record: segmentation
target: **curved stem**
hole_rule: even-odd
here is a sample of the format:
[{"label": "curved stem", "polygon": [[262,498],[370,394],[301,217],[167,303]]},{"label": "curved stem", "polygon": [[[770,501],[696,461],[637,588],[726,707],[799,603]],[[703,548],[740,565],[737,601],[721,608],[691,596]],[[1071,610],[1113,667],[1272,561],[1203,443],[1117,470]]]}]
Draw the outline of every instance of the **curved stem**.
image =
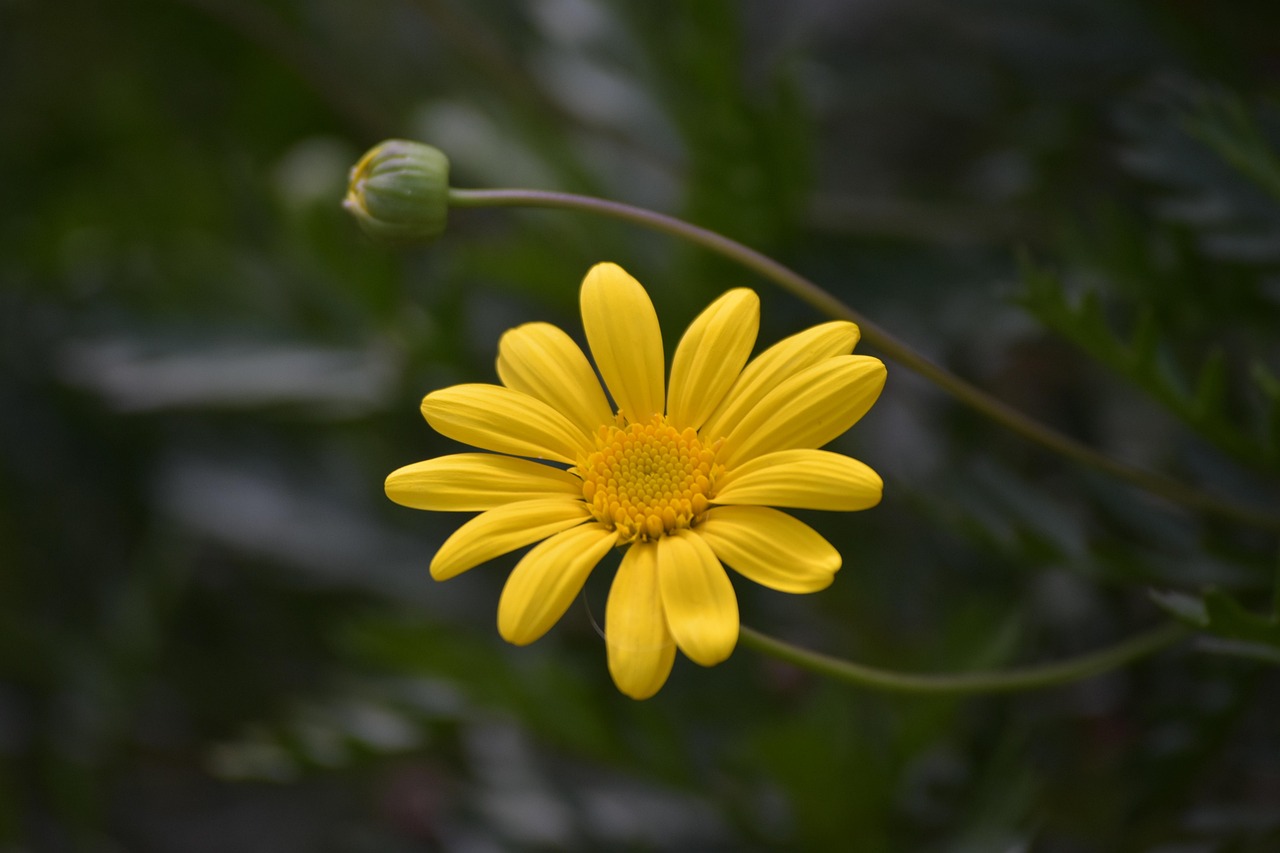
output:
[{"label": "curved stem", "polygon": [[936,675],[911,674],[875,668],[802,649],[744,626],[740,627],[740,640],[744,645],[802,668],[859,686],[889,692],[943,696],[1011,692],[1050,687],[1078,681],[1116,669],[1166,648],[1189,634],[1191,629],[1178,623],[1170,623],[1104,650],[1050,664],[994,671]]},{"label": "curved stem", "polygon": [[567,209],[600,214],[684,239],[724,256],[763,276],[831,318],[850,320],[860,327],[863,340],[900,364],[926,378],[962,402],[1023,437],[1068,458],[1107,473],[1178,504],[1262,528],[1280,531],[1280,514],[1209,495],[1169,477],[1115,460],[1042,424],[927,359],[810,280],[765,255],[717,233],[670,216],[613,201],[572,194],[520,189],[474,190],[449,189],[449,204],[454,207],[533,207]]}]

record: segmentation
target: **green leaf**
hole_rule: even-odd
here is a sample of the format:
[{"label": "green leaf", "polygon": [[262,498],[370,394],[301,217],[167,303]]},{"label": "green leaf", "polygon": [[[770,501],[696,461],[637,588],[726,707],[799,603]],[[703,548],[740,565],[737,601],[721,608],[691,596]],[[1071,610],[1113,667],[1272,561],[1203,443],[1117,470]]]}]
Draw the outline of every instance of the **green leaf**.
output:
[{"label": "green leaf", "polygon": [[1255,385],[1262,393],[1265,399],[1264,408],[1260,429],[1260,441],[1267,461],[1274,464],[1280,459],[1280,381],[1262,361],[1255,360],[1251,366],[1251,377]]},{"label": "green leaf", "polygon": [[1204,603],[1200,598],[1184,593],[1173,591],[1164,591],[1150,590],[1149,595],[1153,602],[1171,616],[1193,627],[1201,629],[1208,627],[1210,620]]},{"label": "green leaf", "polygon": [[1154,311],[1148,306],[1143,306],[1140,310],[1131,341],[1130,348],[1130,357],[1134,364],[1154,363],[1158,355],[1159,337],[1158,327]]},{"label": "green leaf", "polygon": [[1262,361],[1256,360],[1251,364],[1251,376],[1255,383],[1271,401],[1280,401],[1280,380]]},{"label": "green leaf", "polygon": [[1266,644],[1212,637],[1204,639],[1201,643],[1200,648],[1205,651],[1236,656],[1273,664],[1280,665],[1280,648]]},{"label": "green leaf", "polygon": [[1184,126],[1189,134],[1198,139],[1217,154],[1228,165],[1276,198],[1280,200],[1280,155],[1263,134],[1249,106],[1237,94],[1206,91],[1197,100],[1197,104],[1184,116]]},{"label": "green leaf", "polygon": [[1193,410],[1196,417],[1200,419],[1210,418],[1215,413],[1225,409],[1227,402],[1227,364],[1222,351],[1214,351],[1202,366],[1196,385],[1193,401]]},{"label": "green leaf", "polygon": [[1253,379],[1267,399],[1267,409],[1250,424],[1241,422],[1240,414],[1231,405],[1232,370],[1222,350],[1216,348],[1204,360],[1193,382],[1189,382],[1172,358],[1178,334],[1162,329],[1160,318],[1150,305],[1135,306],[1136,320],[1128,339],[1113,329],[1102,294],[1091,289],[1075,300],[1069,299],[1064,286],[1054,274],[1038,267],[1023,252],[1019,257],[1023,288],[1018,301],[1047,327],[1078,346],[1093,359],[1141,389],[1222,450],[1255,467],[1275,467],[1280,464],[1280,381],[1258,362],[1252,365]]},{"label": "green leaf", "polygon": [[1153,602],[1172,617],[1192,627],[1213,635],[1203,640],[1202,648],[1216,653],[1233,655],[1280,665],[1280,614],[1264,616],[1248,611],[1231,596],[1220,590],[1211,588],[1199,597],[1180,592],[1150,590],[1149,594]]},{"label": "green leaf", "polygon": [[1226,592],[1211,588],[1205,594],[1203,600],[1209,620],[1208,629],[1218,635],[1231,639],[1270,645],[1280,649],[1280,621],[1275,615],[1264,617],[1248,611]]}]

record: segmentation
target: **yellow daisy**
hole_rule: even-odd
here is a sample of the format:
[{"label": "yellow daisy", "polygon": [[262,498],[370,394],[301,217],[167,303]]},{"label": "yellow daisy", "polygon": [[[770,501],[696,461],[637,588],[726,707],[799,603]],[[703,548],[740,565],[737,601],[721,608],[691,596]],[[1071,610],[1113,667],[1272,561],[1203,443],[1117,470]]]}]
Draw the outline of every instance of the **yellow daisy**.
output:
[{"label": "yellow daisy", "polygon": [[726,292],[695,319],[678,344],[665,388],[664,353],[657,314],[643,286],[614,263],[601,263],[590,269],[581,287],[580,302],[586,339],[613,406],[582,350],[558,326],[532,322],[507,331],[500,341],[496,369],[502,385],[464,384],[429,393],[420,407],[429,425],[445,436],[487,451],[444,456],[403,467],[386,478],[386,494],[402,506],[435,511],[480,511],[445,541],[431,562],[432,577],[443,581],[490,559],[537,542],[516,564],[500,596],[497,628],[506,641],[523,646],[541,637],[566,611],[594,567],[614,547],[626,548],[607,598],[605,628],[609,670],[618,689],[637,700],[652,696],[667,681],[677,648],[699,665],[710,666],[727,659],[736,645],[740,624],[736,596],[722,563],[764,586],[795,594],[827,588],[841,564],[840,554],[811,527],[772,507],[851,511],[877,505],[883,486],[878,474],[856,459],[817,449],[844,432],[868,411],[881,392],[887,371],[880,359],[850,354],[860,335],[856,324],[828,322],[785,339],[747,363],[759,329],[759,298],[745,287]]}]

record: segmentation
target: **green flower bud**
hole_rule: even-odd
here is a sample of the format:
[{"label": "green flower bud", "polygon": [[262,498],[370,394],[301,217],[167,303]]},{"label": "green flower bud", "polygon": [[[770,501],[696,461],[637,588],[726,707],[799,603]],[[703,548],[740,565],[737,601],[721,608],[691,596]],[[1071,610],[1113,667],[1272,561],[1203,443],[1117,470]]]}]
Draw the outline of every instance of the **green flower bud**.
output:
[{"label": "green flower bud", "polygon": [[384,141],[367,152],[351,170],[348,190],[343,206],[355,216],[363,230],[375,240],[400,244],[430,241],[442,234],[445,228],[448,202],[448,159],[436,148],[417,142],[393,139]]}]

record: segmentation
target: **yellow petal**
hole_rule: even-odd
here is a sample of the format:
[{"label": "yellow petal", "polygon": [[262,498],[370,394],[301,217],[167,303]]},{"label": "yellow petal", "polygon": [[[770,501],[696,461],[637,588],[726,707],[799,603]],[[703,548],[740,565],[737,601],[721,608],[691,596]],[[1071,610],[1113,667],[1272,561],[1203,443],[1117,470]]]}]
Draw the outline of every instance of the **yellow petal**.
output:
[{"label": "yellow petal", "polygon": [[498,612],[498,629],[503,638],[516,645],[526,645],[541,637],[558,621],[581,590],[586,578],[599,561],[616,543],[617,533],[597,523],[580,525],[557,534],[534,546],[517,564],[510,575],[501,594]]},{"label": "yellow petal", "polygon": [[751,289],[739,288],[725,293],[696,318],[682,337],[673,359],[667,405],[669,418],[677,429],[701,427],[735,381],[746,363],[757,336],[760,312],[759,296]]},{"label": "yellow petal", "polygon": [[724,563],[755,582],[780,591],[792,593],[814,592],[828,587],[841,564],[840,553],[809,526],[785,513],[765,507],[733,506],[712,508],[695,530]]},{"label": "yellow petal", "polygon": [[694,532],[660,538],[657,547],[658,578],[669,629],[678,646],[691,659],[705,667],[724,661],[732,652],[739,634],[739,615],[736,598],[728,577],[709,545]]},{"label": "yellow petal", "polygon": [[412,508],[437,511],[480,511],[515,502],[554,496],[581,497],[582,480],[565,471],[529,460],[484,453],[465,453],[439,457],[402,467],[388,476],[385,485],[386,494],[394,502]]},{"label": "yellow petal", "polygon": [[718,481],[713,503],[723,505],[755,505],[825,510],[852,511],[867,509],[880,503],[883,485],[878,474],[862,462],[840,454],[814,449],[796,449],[780,451],[759,456],[729,470]]},{"label": "yellow petal", "polygon": [[664,407],[664,356],[660,327],[654,308],[643,286],[614,263],[602,263],[594,266],[586,275],[580,292],[580,305],[586,337],[597,367],[619,410],[630,422],[647,421],[655,414],[662,414]]},{"label": "yellow petal", "polygon": [[656,545],[642,542],[630,547],[624,555],[611,587],[606,607],[606,639],[609,670],[618,690],[634,699],[645,699],[655,694],[667,680],[674,661],[675,645],[668,629],[658,585]]},{"label": "yellow petal", "polygon": [[577,525],[591,517],[586,504],[581,499],[561,498],[547,498],[504,505],[480,514],[463,525],[443,543],[432,560],[430,570],[435,580],[446,580],[484,562]]},{"label": "yellow petal", "polygon": [[529,323],[507,331],[500,340],[497,364],[498,375],[506,386],[537,398],[564,415],[588,435],[594,435],[599,426],[613,422],[613,413],[592,367],[576,343],[561,328],[545,323]]},{"label": "yellow petal", "polygon": [[883,388],[886,372],[882,361],[873,357],[848,355],[828,358],[790,377],[770,392],[745,414],[725,440],[722,462],[730,469],[754,457],[786,449],[820,447],[846,431],[870,409]]},{"label": "yellow petal", "polygon": [[752,360],[703,426],[701,436],[705,442],[726,436],[749,411],[768,393],[788,378],[809,367],[831,357],[850,353],[859,339],[859,329],[855,324],[844,321],[833,321],[816,326],[780,341]]},{"label": "yellow petal", "polygon": [[442,435],[479,448],[518,456],[538,458],[573,464],[594,449],[586,434],[564,416],[543,402],[523,393],[502,386],[482,384],[464,384],[448,387],[428,394],[422,402],[422,412],[429,424]]}]

